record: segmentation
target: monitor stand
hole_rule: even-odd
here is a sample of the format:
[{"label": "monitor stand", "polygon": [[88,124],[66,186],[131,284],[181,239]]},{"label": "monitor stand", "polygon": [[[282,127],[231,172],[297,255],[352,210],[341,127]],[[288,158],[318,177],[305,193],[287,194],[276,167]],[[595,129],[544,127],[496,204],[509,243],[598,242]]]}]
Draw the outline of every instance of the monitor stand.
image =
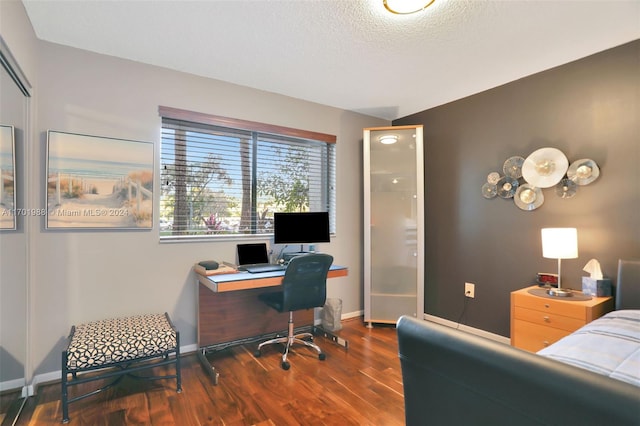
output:
[{"label": "monitor stand", "polygon": [[287,263],[292,259],[295,257],[306,254],[310,253],[311,252],[301,251],[299,252],[285,252],[283,255],[283,260]]}]

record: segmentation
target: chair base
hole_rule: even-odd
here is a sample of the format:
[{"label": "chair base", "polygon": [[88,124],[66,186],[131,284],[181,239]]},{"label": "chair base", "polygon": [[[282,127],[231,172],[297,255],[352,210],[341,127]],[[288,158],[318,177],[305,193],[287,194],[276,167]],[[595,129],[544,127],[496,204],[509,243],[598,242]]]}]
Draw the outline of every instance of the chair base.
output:
[{"label": "chair base", "polygon": [[308,338],[313,339],[313,333],[304,333],[294,334],[293,313],[289,312],[288,334],[289,335],[268,340],[259,344],[257,349],[254,354],[257,358],[261,356],[261,349],[265,346],[275,344],[285,344],[285,348],[281,360],[281,366],[284,370],[288,370],[291,366],[287,360],[289,350],[293,344],[297,343],[313,349],[318,353],[319,360],[325,360],[326,356],[320,347],[311,341],[303,339]]}]

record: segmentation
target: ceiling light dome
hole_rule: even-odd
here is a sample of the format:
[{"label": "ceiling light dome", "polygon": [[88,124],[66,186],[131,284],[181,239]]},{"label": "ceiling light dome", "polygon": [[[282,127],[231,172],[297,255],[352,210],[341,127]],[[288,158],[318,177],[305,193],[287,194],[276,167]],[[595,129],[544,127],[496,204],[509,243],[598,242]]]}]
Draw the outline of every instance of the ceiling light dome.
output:
[{"label": "ceiling light dome", "polygon": [[398,136],[396,135],[384,135],[379,137],[379,142],[383,144],[388,145],[396,143],[398,140]]},{"label": "ceiling light dome", "polygon": [[413,13],[418,12],[425,9],[432,4],[436,0],[383,0],[383,4],[387,10],[395,14],[409,14]]}]

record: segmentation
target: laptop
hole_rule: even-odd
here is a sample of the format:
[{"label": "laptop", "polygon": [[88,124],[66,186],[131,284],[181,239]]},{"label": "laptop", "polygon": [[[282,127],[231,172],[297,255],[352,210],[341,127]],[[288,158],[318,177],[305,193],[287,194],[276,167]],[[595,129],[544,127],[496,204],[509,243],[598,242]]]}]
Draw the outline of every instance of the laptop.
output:
[{"label": "laptop", "polygon": [[286,268],[282,265],[270,264],[269,261],[266,243],[252,243],[250,244],[238,244],[237,246],[238,270],[243,270],[252,273],[280,271]]}]

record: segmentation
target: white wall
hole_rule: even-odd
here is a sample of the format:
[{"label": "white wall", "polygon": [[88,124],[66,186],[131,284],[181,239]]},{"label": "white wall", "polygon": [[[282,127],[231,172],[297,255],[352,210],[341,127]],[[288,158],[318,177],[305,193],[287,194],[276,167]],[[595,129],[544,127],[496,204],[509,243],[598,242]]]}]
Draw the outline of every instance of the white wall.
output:
[{"label": "white wall", "polygon": [[[330,244],[322,244],[319,249],[334,255],[335,263],[350,267],[349,276],[329,281],[328,296],[343,298],[343,314],[362,310],[362,261],[361,144],[363,127],[389,125],[387,121],[265,92],[40,41],[38,59],[37,154],[38,162],[29,191],[36,193],[40,208],[44,205],[44,177],[47,130],[52,130],[154,142],[159,159],[160,128],[159,105],[337,135],[337,235]],[[159,243],[158,230],[109,232],[65,231],[45,231],[41,222],[33,239],[33,252],[31,290],[32,325],[31,354],[38,375],[59,370],[59,357],[71,325],[100,318],[153,311],[168,311],[181,333],[181,343],[186,346],[196,344],[196,280],[191,268],[196,261],[205,259],[234,260],[236,243],[232,241],[190,243]],[[156,186],[159,181],[156,161]],[[156,189],[156,209],[159,202]]]}]

